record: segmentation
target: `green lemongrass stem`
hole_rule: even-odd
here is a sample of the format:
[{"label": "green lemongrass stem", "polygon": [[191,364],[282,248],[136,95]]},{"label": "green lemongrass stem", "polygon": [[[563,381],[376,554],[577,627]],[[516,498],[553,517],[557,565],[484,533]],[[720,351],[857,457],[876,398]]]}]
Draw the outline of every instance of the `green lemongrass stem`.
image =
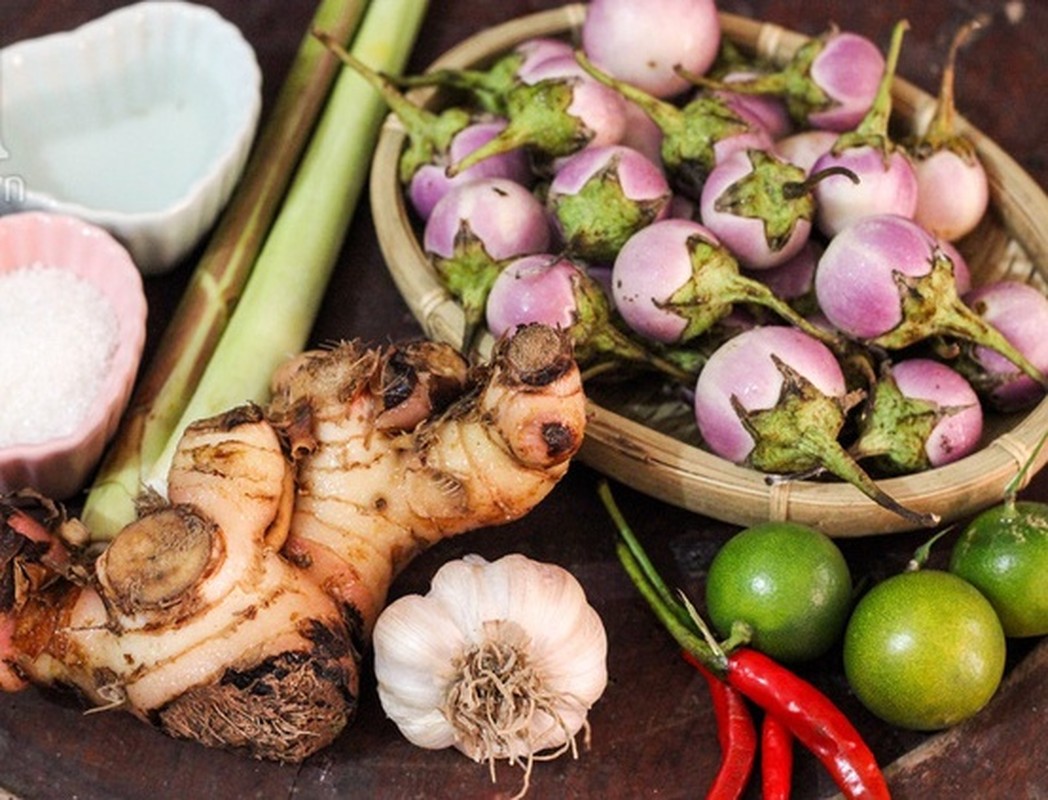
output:
[{"label": "green lemongrass stem", "polygon": [[[267,402],[271,380],[278,366],[305,346],[368,173],[368,167],[387,107],[378,93],[353,70],[342,69],[286,199],[265,242],[237,308],[177,426],[146,478],[147,485],[159,491],[165,489],[168,469],[181,434],[190,423],[248,401]],[[404,69],[429,4],[424,0],[372,0],[352,47],[355,56],[375,69],[394,74]]]},{"label": "green lemongrass stem", "polygon": [[[184,409],[242,293],[255,260],[336,76],[339,63],[307,32],[300,45],[268,119],[258,137],[241,178],[204,250],[147,368],[138,379],[132,399],[87,496],[82,515],[84,523],[98,537],[109,539],[134,516],[134,503],[141,490],[145,470],[159,457]],[[363,17],[368,0],[322,0],[313,18],[313,25],[324,25],[338,40],[351,41]]]}]

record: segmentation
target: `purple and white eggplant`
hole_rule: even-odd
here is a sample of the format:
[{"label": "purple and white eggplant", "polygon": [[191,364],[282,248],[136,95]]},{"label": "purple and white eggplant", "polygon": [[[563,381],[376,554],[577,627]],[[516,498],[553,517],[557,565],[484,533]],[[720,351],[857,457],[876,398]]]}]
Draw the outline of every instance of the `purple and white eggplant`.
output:
[{"label": "purple and white eggplant", "polygon": [[892,364],[886,361],[873,387],[859,423],[859,437],[849,451],[856,459],[869,459],[881,473],[897,475],[917,472],[951,463],[973,452],[979,443],[983,428],[983,410],[975,390],[959,372],[938,361],[925,358],[911,358]]},{"label": "purple and white eggplant", "polygon": [[946,240],[954,241],[971,232],[983,217],[988,206],[989,196],[988,178],[977,154],[963,155],[955,148],[939,150],[924,157],[915,154],[914,164],[918,185],[918,200],[914,218]]},{"label": "purple and white eggplant", "polygon": [[958,51],[974,30],[983,24],[982,18],[976,18],[959,30],[953,41],[943,75],[935,113],[927,129],[922,135],[907,143],[914,165],[918,186],[918,199],[914,219],[943,240],[954,241],[971,232],[984,216],[989,202],[988,178],[985,169],[972,142],[957,131],[954,92],[955,66]]},{"label": "purple and white eggplant", "polygon": [[621,95],[593,78],[578,64],[573,55],[554,55],[539,62],[511,87],[505,98],[508,125],[496,137],[449,167],[449,173],[453,175],[463,171],[483,160],[517,148],[527,148],[537,161],[548,161],[575,153],[587,146],[601,146],[619,143],[625,133],[627,118],[625,103]]},{"label": "purple and white eggplant", "polygon": [[566,40],[543,37],[534,37],[519,43],[486,69],[435,69],[422,74],[392,79],[402,88],[441,86],[465,91],[474,99],[478,107],[488,112],[501,116],[506,115],[506,96],[516,83],[525,78],[541,62],[553,56],[571,55],[573,48]]},{"label": "purple and white eggplant", "polygon": [[662,166],[675,190],[697,200],[707,176],[714,166],[733,152],[749,148],[768,149],[772,146],[771,136],[755,119],[733,109],[725,100],[710,93],[701,93],[681,107],[654,96],[632,85],[616,79],[599,69],[581,51],[575,57],[588,74],[619,93],[646,113],[662,132],[661,149]]},{"label": "purple and white eggplant", "polygon": [[894,27],[885,70],[872,107],[855,129],[841,135],[830,151],[816,160],[811,171],[818,172],[831,168],[843,168],[857,177],[857,181],[842,177],[830,177],[820,182],[815,189],[817,208],[816,224],[826,236],[832,236],[854,221],[868,215],[887,213],[913,218],[917,205],[918,191],[916,174],[907,153],[890,139],[887,129],[892,107],[891,91],[904,33],[909,26],[905,21],[900,21]]},{"label": "purple and white eggplant", "polygon": [[546,191],[546,204],[568,255],[594,263],[611,263],[627,239],[640,229],[666,216],[672,194],[667,181],[660,168],[639,151],[619,145],[589,147],[568,158],[559,166]]},{"label": "purple and white eggplant", "polygon": [[767,286],[777,296],[787,302],[799,313],[810,319],[810,315],[817,310],[814,288],[814,277],[818,261],[825,247],[819,240],[810,237],[798,252],[788,260],[772,268],[752,271],[743,273]]},{"label": "purple and white eggplant", "polygon": [[721,27],[714,0],[646,0],[642,3],[635,0],[589,0],[581,32],[582,47],[592,62],[617,79],[631,84],[656,97],[668,98],[681,93],[690,86],[675,70],[678,66],[699,74],[705,73],[716,60],[721,40]]},{"label": "purple and white eggplant", "polygon": [[[1027,284],[1012,280],[1002,280],[983,285],[963,295],[963,300],[980,318],[1000,332],[1011,344],[1042,372],[1048,372],[1048,299],[1043,292]],[[1014,364],[993,350],[980,346],[966,346],[956,367],[972,382],[989,407],[1002,411],[1010,412],[1029,408],[1045,396],[1045,387],[1017,369]]]},{"label": "purple and white eggplant", "polygon": [[486,178],[472,181],[453,188],[435,206],[423,230],[423,250],[448,290],[460,303],[465,314],[464,349],[469,349],[483,315],[488,292],[506,262],[521,255],[547,251],[552,232],[544,206],[527,188],[504,178]]},{"label": "purple and white eggplant", "polygon": [[631,147],[642,153],[653,162],[661,166],[661,150],[663,134],[661,130],[649,116],[633,102],[625,101],[626,125],[620,144]]},{"label": "purple and white eggplant", "polygon": [[572,338],[576,359],[588,368],[587,377],[607,366],[631,364],[658,371],[677,381],[690,382],[694,377],[678,366],[663,359],[646,346],[617,327],[613,321],[613,308],[601,283],[589,275],[584,265],[565,256],[545,253],[524,256],[508,263],[495,280],[487,297],[486,318],[488,329],[496,337],[507,335],[523,324],[540,323],[567,331]]},{"label": "purple and white eggplant", "polygon": [[709,358],[696,381],[694,400],[695,417],[702,439],[712,452],[734,463],[746,465],[765,473],[794,476],[827,471],[852,484],[877,503],[921,527],[937,524],[935,515],[920,513],[902,506],[879,487],[848,453],[839,439],[850,410],[863,399],[861,393],[848,391],[844,375],[834,353],[822,343],[798,329],[782,326],[762,326],[740,333],[717,349]]},{"label": "purple and white eggplant", "polygon": [[471,168],[452,177],[447,175],[447,165],[461,159],[496,136],[505,128],[506,121],[498,120],[473,122],[453,135],[445,154],[434,154],[435,160],[421,165],[415,171],[408,184],[407,193],[412,206],[422,221],[426,221],[437,202],[453,188],[471,181],[488,178],[501,178],[511,180],[529,188],[534,178],[528,159],[523,149],[511,150],[476,164]]},{"label": "purple and white eggplant", "polygon": [[787,64],[779,71],[760,74],[751,78],[728,83],[694,75],[687,76],[695,84],[711,89],[758,95],[773,95],[782,99],[793,120],[802,128],[813,128],[842,132],[850,130],[859,123],[871,107],[885,68],[885,59],[874,42],[858,34],[832,28],[820,36],[811,39],[798,49]]},{"label": "purple and white eggplant", "polygon": [[629,327],[644,337],[670,345],[686,343],[703,334],[731,312],[734,304],[747,303],[765,307],[818,339],[836,344],[836,336],[812,325],[762,283],[742,275],[737,260],[709,229],[696,222],[680,219],[668,219],[653,223],[632,236],[621,249],[613,265],[612,289],[615,306]]},{"label": "purple and white eggplant", "polygon": [[772,95],[760,95],[730,91],[731,84],[744,82],[759,77],[761,73],[750,68],[727,70],[720,78],[726,88],[714,90],[715,95],[725,100],[730,106],[743,115],[753,118],[768,132],[772,139],[778,141],[792,133],[793,123],[784,103],[780,98]]},{"label": "purple and white eggplant", "polygon": [[736,152],[724,159],[711,170],[703,187],[700,199],[700,219],[736,257],[744,268],[757,270],[775,267],[797,254],[809,238],[815,213],[815,204],[812,194],[818,182],[843,170],[834,169],[809,175],[804,170],[769,151],[750,149]]},{"label": "purple and white eggplant", "polygon": [[831,150],[840,134],[832,131],[816,129],[808,129],[794,133],[775,141],[774,150],[779,156],[810,173],[816,161],[822,156]]},{"label": "purple and white eggplant", "polygon": [[963,297],[972,287],[972,278],[970,266],[966,258],[952,242],[940,238],[936,241],[951,261],[954,269],[954,279],[958,295]]},{"label": "purple and white eggplant", "polygon": [[953,264],[939,241],[916,223],[902,216],[884,214],[862,218],[831,238],[820,260],[815,275],[816,298],[826,318],[840,331],[859,342],[891,350],[901,349],[933,336],[948,336],[989,348],[1001,354],[1039,384],[1046,385],[1044,373],[1028,359],[1001,332],[962,301],[957,291]]},{"label": "purple and white eggplant", "polygon": [[528,184],[531,179],[530,165],[523,150],[508,150],[496,159],[492,159],[452,178],[446,174],[447,166],[493,138],[505,127],[505,120],[479,119],[468,109],[453,106],[437,114],[414,104],[398,90],[389,77],[370,68],[325,34],[318,34],[324,45],[379,92],[383,99],[404,126],[407,142],[398,162],[398,178],[405,188],[409,201],[421,220],[425,221],[436,203],[452,186],[482,177],[502,177]]}]

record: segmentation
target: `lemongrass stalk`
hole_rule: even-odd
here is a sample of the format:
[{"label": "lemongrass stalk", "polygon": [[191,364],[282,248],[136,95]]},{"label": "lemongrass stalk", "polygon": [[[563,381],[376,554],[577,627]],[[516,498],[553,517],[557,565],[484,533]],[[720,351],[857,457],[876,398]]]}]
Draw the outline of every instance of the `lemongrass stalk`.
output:
[{"label": "lemongrass stalk", "polygon": [[[307,30],[271,112],[256,141],[242,177],[207,244],[148,365],[138,379],[134,394],[88,495],[81,515],[86,525],[100,537],[111,538],[134,514],[134,503],[141,490],[145,471],[160,457],[193,392],[242,292],[263,242],[341,65]],[[324,27],[336,40],[349,43],[360,25],[368,0],[321,0],[310,25]]]},{"label": "lemongrass stalk", "polygon": [[[248,401],[263,402],[269,399],[270,382],[278,366],[305,347],[346,233],[369,172],[370,161],[387,108],[379,93],[354,71],[342,69],[286,199],[264,245],[241,300],[178,425],[147,477],[148,486],[163,493],[172,456],[186,425]],[[350,52],[375,70],[397,75],[405,67],[427,9],[426,0],[372,0]]]}]

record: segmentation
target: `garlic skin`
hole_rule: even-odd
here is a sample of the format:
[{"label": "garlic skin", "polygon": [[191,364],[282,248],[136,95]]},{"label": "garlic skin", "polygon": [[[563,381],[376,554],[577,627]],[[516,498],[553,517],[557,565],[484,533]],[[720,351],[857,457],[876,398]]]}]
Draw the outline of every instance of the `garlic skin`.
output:
[{"label": "garlic skin", "polygon": [[[375,624],[373,642],[378,692],[383,709],[409,741],[423,748],[438,749],[453,746],[478,762],[502,759],[529,764],[537,753],[554,748],[574,749],[574,737],[585,725],[589,708],[602,695],[607,683],[607,640],[604,625],[571,572],[512,553],[491,563],[476,554],[444,564],[433,577],[429,594],[404,596],[386,607]],[[493,716],[500,721],[495,728],[474,725],[477,719]]]}]

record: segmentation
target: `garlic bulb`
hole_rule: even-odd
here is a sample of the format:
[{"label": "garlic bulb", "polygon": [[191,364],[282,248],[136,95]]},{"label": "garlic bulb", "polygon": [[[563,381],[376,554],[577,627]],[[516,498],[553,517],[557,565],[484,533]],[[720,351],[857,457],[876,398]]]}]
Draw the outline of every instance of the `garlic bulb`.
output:
[{"label": "garlic bulb", "polygon": [[528,774],[537,753],[555,748],[554,756],[575,748],[575,735],[584,728],[589,708],[602,694],[607,682],[607,639],[601,618],[587,602],[582,587],[568,570],[514,553],[491,563],[476,554],[446,564],[434,575],[429,594],[404,596],[386,607],[375,624],[373,639],[378,693],[384,711],[411,743],[431,750],[453,746],[478,762],[505,759],[524,766]]}]

